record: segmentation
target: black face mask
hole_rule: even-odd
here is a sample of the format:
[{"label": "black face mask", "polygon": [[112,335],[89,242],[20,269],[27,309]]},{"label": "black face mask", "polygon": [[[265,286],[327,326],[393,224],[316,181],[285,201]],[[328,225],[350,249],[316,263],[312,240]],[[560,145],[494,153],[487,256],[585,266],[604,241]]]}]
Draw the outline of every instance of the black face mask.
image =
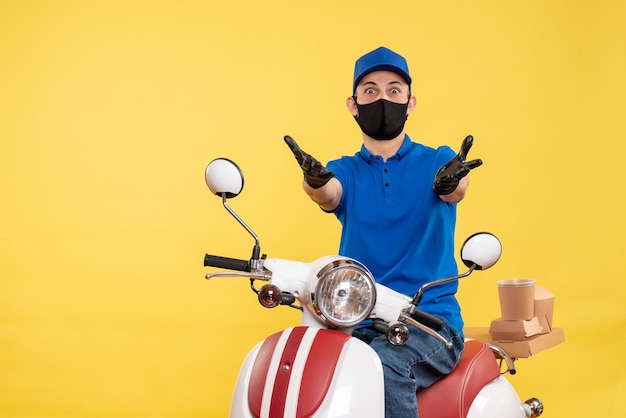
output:
[{"label": "black face mask", "polygon": [[363,132],[370,137],[377,140],[390,140],[396,138],[403,130],[407,117],[408,102],[404,104],[400,104],[381,99],[369,104],[363,105],[356,103],[356,96],[354,98],[358,111],[358,115],[354,117]]}]

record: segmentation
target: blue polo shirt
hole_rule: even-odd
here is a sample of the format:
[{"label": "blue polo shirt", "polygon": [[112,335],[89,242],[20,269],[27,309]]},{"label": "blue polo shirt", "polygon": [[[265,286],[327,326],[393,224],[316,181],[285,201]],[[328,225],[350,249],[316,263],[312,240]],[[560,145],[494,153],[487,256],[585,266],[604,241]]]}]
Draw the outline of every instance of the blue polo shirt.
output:
[{"label": "blue polo shirt", "polygon": [[[456,204],[446,203],[433,191],[433,180],[438,169],[457,154],[449,147],[443,146],[436,149],[412,142],[407,134],[399,151],[385,162],[381,156],[373,155],[363,146],[354,156],[346,156],[328,163],[327,168],[335,173],[343,188],[342,198],[334,213],[343,226],[339,250],[339,254],[359,260],[369,268],[378,282],[401,293],[411,296],[426,282],[456,275],[458,270],[454,256],[454,234],[456,218]],[[463,327],[460,308],[455,296],[458,286],[457,281],[430,288],[425,293],[419,308],[441,317],[461,334]]]}]

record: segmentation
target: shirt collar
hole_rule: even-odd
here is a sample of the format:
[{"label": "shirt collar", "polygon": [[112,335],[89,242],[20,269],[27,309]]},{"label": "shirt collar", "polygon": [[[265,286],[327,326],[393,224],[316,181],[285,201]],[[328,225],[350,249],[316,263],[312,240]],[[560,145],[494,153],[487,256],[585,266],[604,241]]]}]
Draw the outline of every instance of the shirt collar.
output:
[{"label": "shirt collar", "polygon": [[[401,146],[395,155],[391,156],[388,160],[399,160],[405,156],[409,151],[411,147],[411,140],[407,133],[405,135],[403,142]],[[382,158],[378,155],[374,155],[368,151],[363,144],[360,151],[361,156],[367,161],[380,161]]]}]

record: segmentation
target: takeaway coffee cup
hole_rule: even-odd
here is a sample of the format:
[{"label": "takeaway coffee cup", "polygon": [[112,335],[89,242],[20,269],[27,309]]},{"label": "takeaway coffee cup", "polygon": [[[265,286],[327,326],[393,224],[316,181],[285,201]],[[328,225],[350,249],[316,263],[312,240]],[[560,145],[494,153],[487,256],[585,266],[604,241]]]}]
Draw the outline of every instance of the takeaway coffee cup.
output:
[{"label": "takeaway coffee cup", "polygon": [[529,279],[510,279],[506,280],[497,281],[502,319],[508,321],[529,320],[534,317],[534,304],[535,280]]}]

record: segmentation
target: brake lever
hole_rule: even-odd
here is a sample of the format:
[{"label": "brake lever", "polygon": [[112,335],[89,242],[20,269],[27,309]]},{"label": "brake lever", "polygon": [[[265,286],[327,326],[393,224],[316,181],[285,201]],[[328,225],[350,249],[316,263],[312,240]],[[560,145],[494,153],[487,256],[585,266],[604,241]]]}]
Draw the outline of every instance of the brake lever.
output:
[{"label": "brake lever", "polygon": [[403,312],[400,316],[399,321],[408,323],[420,329],[430,335],[434,337],[445,344],[448,349],[451,349],[454,345],[439,333],[428,327],[422,324]]},{"label": "brake lever", "polygon": [[210,279],[216,277],[243,277],[258,280],[270,281],[272,276],[269,274],[261,273],[239,272],[217,272],[213,273],[209,273],[205,275],[205,279],[209,280]]}]

